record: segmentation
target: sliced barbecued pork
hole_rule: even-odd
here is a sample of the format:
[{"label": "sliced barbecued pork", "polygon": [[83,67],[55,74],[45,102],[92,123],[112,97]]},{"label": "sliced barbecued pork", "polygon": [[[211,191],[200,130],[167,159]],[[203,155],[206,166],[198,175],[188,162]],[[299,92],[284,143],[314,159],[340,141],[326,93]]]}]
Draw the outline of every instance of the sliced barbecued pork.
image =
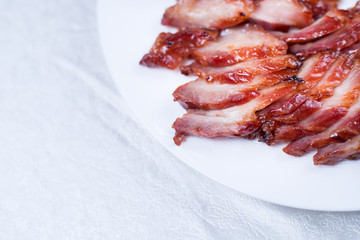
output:
[{"label": "sliced barbecued pork", "polygon": [[317,19],[321,17],[330,9],[336,8],[338,4],[339,0],[300,0],[301,3],[305,5],[312,10],[314,19]]},{"label": "sliced barbecued pork", "polygon": [[283,150],[287,153],[294,156],[301,156],[315,149],[320,148],[327,146],[331,144],[344,142],[360,134],[360,99],[358,99],[356,103],[351,107],[346,115],[325,131],[315,135],[309,136],[304,137],[292,142],[286,146]]},{"label": "sliced barbecued pork", "polygon": [[313,14],[311,9],[303,4],[297,0],[261,0],[255,10],[250,19],[254,22],[262,26],[266,29],[271,30],[287,30],[291,27],[296,27],[301,28],[305,27],[309,25],[313,22]]},{"label": "sliced barbecued pork", "polygon": [[360,41],[357,41],[357,42],[348,47],[341,50],[342,53],[349,54],[356,54],[357,57],[360,57]]},{"label": "sliced barbecued pork", "polygon": [[287,95],[277,101],[268,107],[258,113],[259,118],[264,122],[269,120],[274,117],[281,116],[292,112],[297,109],[300,105],[306,101],[307,97],[305,92],[314,87],[320,80],[331,66],[336,60],[338,53],[334,51],[325,51],[317,54],[305,60],[298,73],[297,76],[305,81],[305,83],[298,86],[298,90],[297,93]]},{"label": "sliced barbecued pork", "polygon": [[288,69],[275,73],[258,75],[251,81],[246,83],[230,84],[224,84],[218,81],[210,82],[200,78],[196,80],[187,83],[177,88],[173,94],[174,100],[179,102],[185,109],[222,109],[236,105],[243,104],[257,97],[260,93],[260,89],[271,86],[288,79],[297,73],[296,69]]},{"label": "sliced barbecued pork", "polygon": [[210,43],[205,46],[194,51],[192,55],[198,63],[204,66],[220,67],[227,66],[243,61],[254,59],[277,56],[286,54],[287,50],[287,44],[270,33],[266,32],[262,27],[248,23],[240,26],[224,30],[216,41]]},{"label": "sliced barbecued pork", "polygon": [[186,135],[191,135],[207,137],[234,136],[244,137],[259,129],[260,123],[255,113],[255,112],[267,106],[279,98],[294,90],[296,85],[294,82],[284,82],[271,87],[260,90],[259,96],[252,100],[242,105],[235,106],[220,110],[188,110],[186,114],[179,118],[174,122],[173,127],[176,131],[176,134],[174,140],[177,145],[180,145]]},{"label": "sliced barbecued pork", "polygon": [[202,66],[195,62],[187,66],[181,67],[181,72],[186,75],[196,75],[209,81],[218,81],[224,83],[233,83],[248,82],[252,80],[255,75],[262,74],[268,74],[280,71],[288,68],[293,69],[297,69],[301,63],[295,56],[291,55],[285,55],[263,59],[259,59],[238,63],[231,66],[223,67],[206,67]]},{"label": "sliced barbecued pork", "polygon": [[294,54],[301,59],[303,59],[316,53],[327,49],[340,50],[350,46],[359,40],[360,40],[360,15],[352,19],[342,28],[339,30],[316,41],[303,44],[296,44],[290,47],[290,52]]},{"label": "sliced barbecued pork", "polygon": [[351,160],[359,159],[360,158],[359,154],[360,150],[360,135],[359,135],[344,143],[333,144],[323,148],[319,149],[317,153],[314,157],[314,164],[317,165],[333,165],[347,158]]},{"label": "sliced barbecued pork", "polygon": [[162,20],[162,24],[181,28],[198,27],[213,29],[223,29],[234,26],[248,19],[253,12],[255,7],[255,2],[252,0],[227,0],[223,1],[215,0],[178,0],[176,4],[166,10]]},{"label": "sliced barbecued pork", "polygon": [[311,88],[307,91],[303,91],[302,93],[306,100],[294,111],[292,113],[280,116],[274,116],[270,121],[276,121],[278,125],[295,123],[307,117],[311,114],[319,109],[322,105],[324,100],[329,97],[333,95],[334,89],[341,84],[343,80],[345,80],[347,76],[351,70],[354,64],[354,60],[355,54],[342,54],[337,57],[336,61],[332,64],[330,68],[319,81],[315,86]]},{"label": "sliced barbecued pork", "polygon": [[342,28],[349,19],[350,15],[348,11],[336,9],[333,9],[328,12],[322,17],[309,26],[306,27],[297,31],[287,33],[281,36],[283,40],[289,43],[294,43],[307,42],[324,36],[334,32]]},{"label": "sliced barbecued pork", "polygon": [[140,62],[140,64],[145,66],[152,67],[165,67],[171,69],[175,69],[179,64],[183,58],[191,54],[193,50],[202,46],[203,46],[210,41],[215,40],[219,33],[218,31],[207,30],[201,29],[188,29],[186,30],[181,30],[174,34],[170,33],[160,33],[155,42],[149,53],[144,56]]},{"label": "sliced barbecued pork", "polygon": [[320,109],[316,111],[306,118],[294,124],[282,126],[276,129],[273,134],[272,141],[273,143],[278,142],[284,142],[294,140],[309,135],[313,135],[324,131],[340,119],[347,113],[349,108],[354,104],[359,97],[360,93],[360,61],[357,60],[352,70],[340,86],[336,87],[333,95],[325,100],[324,101]]}]

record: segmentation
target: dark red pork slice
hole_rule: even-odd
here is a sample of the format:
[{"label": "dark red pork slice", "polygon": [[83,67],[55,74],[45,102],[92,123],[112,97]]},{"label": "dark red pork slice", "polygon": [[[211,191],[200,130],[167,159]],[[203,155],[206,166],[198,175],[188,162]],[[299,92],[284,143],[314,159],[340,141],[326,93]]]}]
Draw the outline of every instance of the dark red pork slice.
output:
[{"label": "dark red pork slice", "polygon": [[360,134],[360,99],[358,99],[356,103],[352,106],[350,108],[347,114],[341,119],[325,131],[315,135],[309,136],[304,137],[292,142],[283,149],[285,153],[295,156],[301,156],[315,149],[320,148],[327,146],[331,144],[344,142]]},{"label": "dark red pork slice", "polygon": [[326,73],[319,83],[315,87],[310,89],[308,95],[312,98],[320,101],[325,99],[333,95],[333,90],[334,92],[335,87],[339,86],[350,72],[354,65],[356,55],[355,53],[347,54],[341,54],[337,57],[336,61],[332,64],[330,69]]},{"label": "dark red pork slice", "polygon": [[270,33],[266,32],[263,28],[254,24],[243,24],[243,25],[222,31],[221,36],[215,41],[205,46],[194,51],[192,55],[198,63],[204,66],[220,67],[227,66],[243,61],[262,58],[277,56],[286,54],[287,50],[287,44]]},{"label": "dark red pork slice", "polygon": [[355,53],[357,57],[360,57],[360,41],[357,41],[357,42],[348,47],[341,50],[342,53],[351,54]]},{"label": "dark red pork slice", "polygon": [[321,17],[330,9],[336,8],[338,4],[339,0],[300,0],[301,3],[305,5],[312,10],[313,14],[313,18],[317,19],[320,17]]},{"label": "dark red pork slice", "polygon": [[298,91],[295,93],[286,95],[286,96],[280,99],[268,107],[258,113],[259,118],[264,122],[269,120],[274,117],[283,115],[291,113],[307,100],[307,96],[306,92],[313,88],[321,79],[327,71],[335,61],[339,53],[332,51],[326,51],[317,54],[305,60],[298,73],[297,76],[305,81],[305,83],[298,86]]},{"label": "dark red pork slice", "polygon": [[360,135],[359,135],[344,143],[333,144],[323,148],[319,149],[317,153],[314,157],[314,164],[317,165],[333,165],[347,158],[354,160],[360,157],[359,155],[360,149]]},{"label": "dark red pork slice", "polygon": [[310,25],[313,21],[313,15],[312,10],[300,2],[296,0],[261,0],[258,4],[258,6],[255,10],[250,19],[254,22],[262,26],[266,29],[271,30],[286,30],[292,27],[302,28]]},{"label": "dark red pork slice", "polygon": [[263,74],[268,74],[280,71],[288,68],[295,69],[299,67],[301,63],[295,56],[291,55],[285,55],[263,59],[259,59],[238,63],[231,66],[223,67],[206,67],[202,66],[195,62],[187,66],[181,67],[181,72],[186,75],[196,75],[209,81],[218,81],[224,83],[233,83],[248,82],[252,80],[256,75]]},{"label": "dark red pork slice", "polygon": [[283,35],[282,38],[285,42],[292,43],[307,42],[324,36],[336,31],[342,28],[349,19],[350,13],[344,10],[333,9],[328,12],[322,17],[309,26],[294,32],[290,32]]},{"label": "dark red pork slice", "polygon": [[333,96],[325,100],[319,110],[315,112],[305,119],[292,125],[287,125],[277,128],[274,132],[272,141],[273,143],[291,141],[309,135],[313,135],[324,131],[340,119],[347,113],[349,108],[356,102],[360,94],[360,61],[356,61],[355,65],[347,77],[342,83],[342,84],[335,89]]},{"label": "dark red pork slice", "polygon": [[303,59],[316,53],[320,51],[327,50],[327,49],[340,50],[347,47],[351,46],[353,43],[357,42],[360,38],[360,16],[353,19],[340,30],[322,38],[316,41],[303,44],[296,44],[290,47],[290,52],[294,54],[299,58]]},{"label": "dark red pork slice", "polygon": [[259,96],[252,100],[242,105],[235,106],[220,110],[188,110],[186,114],[183,117],[179,118],[174,122],[173,127],[176,131],[176,134],[174,140],[177,145],[180,145],[186,135],[191,135],[200,136],[214,138],[212,137],[229,136],[236,136],[243,137],[247,136],[259,128],[260,124],[256,115],[255,112],[265,107],[282,96],[295,89],[295,84],[292,82],[284,82],[268,88],[261,90]]},{"label": "dark red pork slice", "polygon": [[178,0],[176,4],[166,10],[162,20],[162,24],[181,28],[198,27],[213,29],[225,29],[239,24],[248,19],[253,12],[255,7],[255,4],[253,0],[227,0],[223,1],[215,0]]},{"label": "dark red pork slice", "polygon": [[250,82],[246,83],[232,84],[223,84],[217,81],[210,82],[200,78],[196,80],[187,83],[177,88],[173,94],[174,100],[179,102],[185,109],[222,109],[236,105],[245,103],[256,97],[260,94],[259,90],[276,84],[295,75],[297,70],[284,70],[275,74],[258,75]]},{"label": "dark red pork slice", "polygon": [[218,35],[218,31],[207,30],[201,29],[186,29],[173,34],[171,33],[160,33],[149,53],[144,56],[140,62],[140,64],[149,67],[165,67],[170,69],[174,69],[178,66],[181,61],[183,57],[190,55],[194,49],[198,48],[205,45],[207,43],[216,39]]},{"label": "dark red pork slice", "polygon": [[321,107],[324,100],[332,95],[334,91],[335,87],[339,86],[346,78],[353,66],[354,62],[354,54],[341,54],[336,60],[318,83],[317,85],[310,89],[306,93],[306,99],[302,105],[290,114],[284,115],[277,117],[273,117],[272,121],[279,123],[289,124],[294,123],[306,118],[308,116],[319,109]]}]

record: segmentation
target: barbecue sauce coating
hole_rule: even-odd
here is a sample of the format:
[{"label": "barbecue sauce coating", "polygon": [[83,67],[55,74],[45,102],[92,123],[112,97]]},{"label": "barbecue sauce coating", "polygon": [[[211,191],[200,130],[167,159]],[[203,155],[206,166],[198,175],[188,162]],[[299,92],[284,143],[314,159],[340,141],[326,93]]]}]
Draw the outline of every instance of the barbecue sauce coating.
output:
[{"label": "barbecue sauce coating", "polygon": [[155,42],[149,53],[144,56],[140,62],[140,64],[149,67],[165,67],[170,69],[174,69],[178,67],[183,58],[189,56],[195,49],[203,46],[207,43],[216,39],[219,33],[218,31],[199,29],[188,29],[184,30],[181,30],[174,34],[170,33],[160,33]]}]

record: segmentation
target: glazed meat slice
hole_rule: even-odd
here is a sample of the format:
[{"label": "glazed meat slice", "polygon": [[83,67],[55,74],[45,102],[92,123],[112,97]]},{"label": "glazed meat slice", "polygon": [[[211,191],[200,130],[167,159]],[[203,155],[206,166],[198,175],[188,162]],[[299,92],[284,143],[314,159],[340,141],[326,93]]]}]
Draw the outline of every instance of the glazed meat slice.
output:
[{"label": "glazed meat slice", "polygon": [[333,144],[318,150],[317,154],[315,154],[314,159],[314,164],[317,165],[333,165],[347,158],[352,159],[350,160],[358,159],[360,156],[359,157],[360,147],[360,135],[359,135],[344,143]]},{"label": "glazed meat slice", "polygon": [[294,140],[309,135],[313,135],[324,131],[344,116],[348,110],[357,100],[360,94],[360,62],[357,61],[354,67],[341,85],[336,88],[332,97],[326,99],[319,110],[315,112],[305,119],[295,124],[282,126],[276,129],[274,133],[273,142],[281,142]]},{"label": "glazed meat slice", "polygon": [[259,95],[259,91],[255,88],[255,89],[248,88],[247,84],[222,84],[218,82],[209,82],[201,78],[190,82],[177,88],[173,94],[174,98],[174,101],[178,101],[185,109],[205,109],[203,110],[221,109],[229,107],[234,105],[246,103]]},{"label": "glazed meat slice", "polygon": [[339,86],[346,78],[349,73],[353,67],[355,54],[341,54],[336,60],[318,83],[318,84],[311,88],[302,95],[306,96],[306,100],[294,111],[292,113],[277,117],[273,117],[271,121],[275,121],[278,123],[288,124],[297,122],[305,118],[311,114],[316,111],[321,107],[324,100],[332,95],[334,91],[335,87]]},{"label": "glazed meat slice", "polygon": [[[305,60],[298,73],[297,76],[305,81],[305,83],[298,86],[297,92],[293,94],[289,94],[275,102],[275,103],[266,108],[258,113],[260,119],[264,122],[269,120],[275,117],[280,116],[291,113],[307,100],[307,96],[306,92],[313,88],[322,78],[327,71],[335,61],[339,53],[332,51],[326,51],[317,54]],[[267,124],[263,127],[268,127],[272,126],[272,124]]]},{"label": "glazed meat slice", "polygon": [[294,54],[299,58],[303,59],[316,53],[327,49],[340,50],[347,47],[351,46],[353,43],[357,42],[360,38],[360,16],[353,19],[340,30],[322,38],[316,41],[303,44],[297,44],[290,47],[290,52]]},{"label": "glazed meat slice", "polygon": [[162,20],[162,24],[182,28],[195,27],[199,27],[211,29],[223,29],[234,26],[248,19],[253,12],[255,7],[255,4],[253,0],[221,0],[223,1],[215,0],[178,0],[176,4],[166,10]]},{"label": "glazed meat slice", "polygon": [[317,19],[322,16],[330,9],[336,8],[338,4],[339,0],[300,0],[301,3],[305,5],[312,10],[313,14],[313,18]]},{"label": "glazed meat slice", "polygon": [[217,81],[210,82],[200,78],[185,84],[177,88],[173,94],[174,100],[179,102],[186,109],[192,108],[193,109],[222,109],[236,105],[245,103],[260,95],[260,89],[267,87],[272,86],[293,76],[296,74],[296,70],[284,70],[278,73],[263,75],[257,75],[251,82],[235,84],[223,84]]},{"label": "glazed meat slice", "polygon": [[291,55],[284,55],[275,57],[263,59],[259,59],[238,63],[234,65],[225,67],[206,67],[202,66],[195,62],[187,66],[181,67],[181,72],[186,75],[196,75],[209,81],[213,81],[215,80],[224,83],[233,83],[248,82],[252,80],[255,75],[264,74],[268,74],[280,71],[288,68],[293,69],[297,69],[301,63],[295,56]]},{"label": "glazed meat slice", "polygon": [[285,147],[283,150],[287,153],[294,156],[301,156],[315,149],[320,148],[327,146],[331,144],[344,142],[360,134],[360,99],[358,99],[356,103],[351,107],[346,115],[341,119],[325,131],[315,135],[311,136],[307,136],[294,141]]},{"label": "glazed meat slice", "polygon": [[328,12],[321,18],[309,26],[297,31],[284,34],[282,37],[283,40],[289,43],[293,43],[306,42],[322,37],[338,30],[342,28],[349,19],[349,15],[350,13],[344,10],[333,9]]},{"label": "glazed meat slice", "polygon": [[360,57],[360,41],[357,41],[357,42],[348,47],[341,50],[341,52],[347,54],[351,54],[355,53],[357,57]]},{"label": "glazed meat slice", "polygon": [[287,44],[270,33],[266,32],[262,27],[250,23],[222,31],[221,36],[215,41],[210,43],[205,46],[194,51],[192,55],[198,63],[204,66],[220,67],[227,66],[243,61],[287,54]]},{"label": "glazed meat slice", "polygon": [[140,62],[140,64],[149,67],[165,67],[171,69],[175,69],[179,64],[183,58],[191,54],[193,50],[202,46],[203,46],[210,41],[215,40],[218,35],[219,31],[215,31],[200,29],[186,29],[173,34],[171,33],[160,33],[149,53],[144,56]]},{"label": "glazed meat slice", "polygon": [[221,110],[189,110],[183,117],[179,118],[174,122],[173,127],[176,131],[176,134],[174,140],[177,145],[180,145],[186,135],[191,135],[207,137],[234,136],[245,137],[258,129],[260,125],[255,112],[265,107],[282,96],[295,89],[295,84],[292,82],[284,82],[271,87],[261,90],[259,96],[252,100],[242,105],[235,106]]},{"label": "glazed meat slice", "polygon": [[356,53],[348,53],[346,54],[341,54],[337,57],[335,62],[331,66],[324,76],[315,87],[310,89],[308,94],[311,98],[316,100],[321,101],[333,95],[333,90],[334,92],[335,87],[339,86],[348,75],[353,67],[355,61],[355,57],[357,57]]},{"label": "glazed meat slice", "polygon": [[251,16],[251,21],[252,21],[262,26],[266,29],[271,30],[286,30],[290,27],[296,27],[301,28],[305,27],[309,25],[313,22],[313,17],[312,10],[297,0],[262,0],[257,4],[259,5]]}]

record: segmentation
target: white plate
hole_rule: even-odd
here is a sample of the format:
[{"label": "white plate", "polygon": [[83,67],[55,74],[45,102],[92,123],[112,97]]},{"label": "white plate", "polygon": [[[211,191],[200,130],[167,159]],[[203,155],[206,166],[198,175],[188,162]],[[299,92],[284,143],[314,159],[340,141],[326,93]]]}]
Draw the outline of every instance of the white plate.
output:
[{"label": "white plate", "polygon": [[180,85],[192,79],[184,76],[177,72],[161,69],[151,69],[139,66],[140,59],[149,50],[158,34],[163,31],[175,31],[160,25],[162,15],[166,7],[173,5],[175,1],[165,0],[155,0],[151,1],[141,0],[136,1],[100,0],[98,4],[98,12],[100,36],[105,56],[112,75],[123,97],[147,129],[168,149],[180,159],[203,174],[225,185],[257,198],[282,205],[305,209],[336,211],[345,211],[360,210],[360,190],[357,186],[360,181],[360,161],[346,161],[333,167],[321,166],[314,166],[312,162],[312,154],[299,158],[292,157],[282,152],[281,147],[269,147],[262,143],[239,139],[219,139],[213,140],[202,138],[190,137],[179,147],[174,144],[172,139],[174,132],[171,126],[175,119],[183,114],[184,110],[176,103],[172,101],[172,92]]}]

